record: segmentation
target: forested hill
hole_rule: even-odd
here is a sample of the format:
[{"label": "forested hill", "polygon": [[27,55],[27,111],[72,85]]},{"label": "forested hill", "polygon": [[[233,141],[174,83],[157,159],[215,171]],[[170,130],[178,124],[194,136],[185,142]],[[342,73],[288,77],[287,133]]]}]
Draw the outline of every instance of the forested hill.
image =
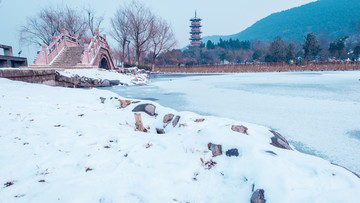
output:
[{"label": "forested hill", "polygon": [[[224,36],[212,36],[204,37],[203,42],[205,43],[209,40],[216,42],[221,38],[225,40],[226,39],[252,40],[257,39],[265,41],[271,41],[277,36],[281,36],[284,40],[297,41],[303,41],[304,37],[307,33],[312,32],[325,35],[332,39],[347,35],[350,35],[356,32],[360,32],[360,0],[320,0],[305,5],[269,15],[243,31],[234,35]],[[241,20],[241,18],[233,21],[235,22]]]}]

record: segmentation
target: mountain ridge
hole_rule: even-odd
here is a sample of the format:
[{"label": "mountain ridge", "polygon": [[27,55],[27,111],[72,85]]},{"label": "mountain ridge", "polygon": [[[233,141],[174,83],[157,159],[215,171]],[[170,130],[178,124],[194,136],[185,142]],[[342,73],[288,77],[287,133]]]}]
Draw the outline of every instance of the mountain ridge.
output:
[{"label": "mountain ridge", "polygon": [[360,27],[360,1],[354,0],[344,0],[340,1],[334,0],[320,0],[272,14],[256,22],[252,25],[241,32],[231,35],[217,35],[207,36],[202,39],[205,44],[208,40],[210,40],[216,43],[221,38],[224,40],[232,39],[247,40],[253,40],[272,41],[277,35],[288,41],[303,41],[304,37],[307,33],[313,32],[319,34],[323,34],[328,36],[332,39],[347,35],[354,34]]}]

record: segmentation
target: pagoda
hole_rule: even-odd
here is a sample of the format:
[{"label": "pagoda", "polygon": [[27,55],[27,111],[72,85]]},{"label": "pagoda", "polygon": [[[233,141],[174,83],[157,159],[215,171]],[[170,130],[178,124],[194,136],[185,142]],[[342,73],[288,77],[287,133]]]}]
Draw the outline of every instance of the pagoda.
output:
[{"label": "pagoda", "polygon": [[201,33],[202,33],[200,29],[201,27],[201,23],[199,22],[203,19],[198,18],[195,10],[195,17],[191,19],[190,18],[191,23],[190,27],[191,29],[191,33],[190,31],[191,36],[190,41],[191,39],[191,44],[188,46],[193,47],[199,47],[201,43],[202,38],[201,37]]}]

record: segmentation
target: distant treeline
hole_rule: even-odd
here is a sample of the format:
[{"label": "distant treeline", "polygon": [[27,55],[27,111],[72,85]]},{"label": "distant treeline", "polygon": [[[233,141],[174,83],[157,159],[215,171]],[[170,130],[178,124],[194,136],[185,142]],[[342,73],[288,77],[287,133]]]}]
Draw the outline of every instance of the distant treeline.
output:
[{"label": "distant treeline", "polygon": [[[323,35],[318,35],[315,33],[310,33],[304,36],[304,42],[297,42],[285,41],[280,37],[276,37],[270,42],[264,42],[260,40],[242,41],[235,39],[224,40],[220,39],[218,43],[214,43],[209,40],[198,47],[189,47],[185,50],[175,49],[163,52],[156,58],[156,64],[160,66],[167,65],[198,65],[209,64],[213,65],[218,64],[235,64],[261,62],[262,63],[274,63],[284,62],[292,64],[306,60],[307,61],[354,61],[359,60],[360,54],[360,33],[350,36],[346,36],[333,40],[328,39]],[[150,62],[150,60],[144,60]]]}]

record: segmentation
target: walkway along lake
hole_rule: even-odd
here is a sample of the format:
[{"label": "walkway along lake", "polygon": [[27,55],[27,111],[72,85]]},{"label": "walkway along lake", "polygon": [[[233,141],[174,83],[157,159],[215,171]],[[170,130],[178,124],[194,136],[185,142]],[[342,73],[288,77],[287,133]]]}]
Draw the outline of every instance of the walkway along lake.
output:
[{"label": "walkway along lake", "polygon": [[121,86],[105,88],[127,98],[151,100],[168,107],[181,111],[192,111],[204,115],[209,115],[229,118],[261,125],[277,130],[298,150],[310,154],[316,155],[335,163],[347,167],[360,175],[360,71],[349,71],[345,72],[295,72],[273,73],[248,73],[226,74],[169,74],[152,76],[150,84],[146,86]]}]

